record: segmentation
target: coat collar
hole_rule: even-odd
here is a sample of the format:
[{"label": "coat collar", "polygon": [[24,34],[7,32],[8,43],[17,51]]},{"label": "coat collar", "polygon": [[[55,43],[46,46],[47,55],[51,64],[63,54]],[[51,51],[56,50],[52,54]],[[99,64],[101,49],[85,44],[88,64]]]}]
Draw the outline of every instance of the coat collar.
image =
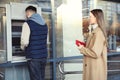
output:
[{"label": "coat collar", "polygon": [[87,40],[86,46],[88,46],[90,43],[91,38],[93,38],[93,36],[101,29],[98,27],[96,27],[90,34]]},{"label": "coat collar", "polygon": [[93,30],[97,28],[98,26],[98,24],[93,24],[95,25],[92,25]]},{"label": "coat collar", "polygon": [[95,28],[92,32],[93,34],[97,33],[100,29],[98,26],[97,28]]}]

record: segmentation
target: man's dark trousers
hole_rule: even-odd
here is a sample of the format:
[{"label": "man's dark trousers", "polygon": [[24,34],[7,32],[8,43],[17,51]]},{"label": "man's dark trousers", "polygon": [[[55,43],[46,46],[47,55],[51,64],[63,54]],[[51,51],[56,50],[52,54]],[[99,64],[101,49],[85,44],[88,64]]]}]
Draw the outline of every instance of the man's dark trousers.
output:
[{"label": "man's dark trousers", "polygon": [[31,80],[45,80],[45,73],[46,59],[44,58],[40,59],[34,59],[28,60],[28,67],[30,75]]}]

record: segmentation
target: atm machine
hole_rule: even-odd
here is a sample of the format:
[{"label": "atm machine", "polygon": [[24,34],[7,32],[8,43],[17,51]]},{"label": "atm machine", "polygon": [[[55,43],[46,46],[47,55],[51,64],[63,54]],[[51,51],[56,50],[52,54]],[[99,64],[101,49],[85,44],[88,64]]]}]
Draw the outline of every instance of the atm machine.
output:
[{"label": "atm machine", "polygon": [[9,3],[11,4],[0,5],[0,65],[1,66],[5,65],[4,66],[2,69],[0,66],[0,76],[0,80],[29,80],[28,74],[27,74],[28,72],[26,67],[25,66],[15,67],[16,66],[6,68],[4,67],[9,66],[10,62],[12,64],[14,63],[19,64],[26,61],[25,54],[20,48],[20,38],[22,29],[22,25],[25,20],[26,16],[25,18],[25,8],[30,5],[32,5],[36,7],[39,14],[41,14],[41,8],[36,5],[31,4],[17,3]]},{"label": "atm machine", "polygon": [[[20,38],[22,29],[22,25],[25,20],[26,16],[25,18],[25,8],[30,5],[32,5],[30,4],[16,3],[12,3],[3,5],[0,6],[1,18],[1,27],[0,25],[1,31],[1,36],[0,38],[3,40],[1,40],[3,44],[0,45],[1,46],[3,47],[0,51],[2,58],[0,57],[3,60],[0,60],[0,63],[9,62],[9,61],[11,62],[18,61],[25,59],[24,54],[21,50],[20,47]],[[38,5],[34,5],[32,4],[34,6],[38,8],[36,9],[38,9],[38,13],[42,14],[41,13],[41,8],[38,7],[36,6]]]}]

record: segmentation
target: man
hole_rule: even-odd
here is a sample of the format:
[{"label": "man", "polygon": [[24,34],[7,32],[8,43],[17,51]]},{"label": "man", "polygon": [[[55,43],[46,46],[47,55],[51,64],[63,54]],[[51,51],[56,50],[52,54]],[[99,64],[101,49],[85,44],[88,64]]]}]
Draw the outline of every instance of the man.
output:
[{"label": "man", "polygon": [[28,60],[28,67],[30,75],[30,79],[33,80],[45,80],[45,68],[46,64],[47,52],[47,35],[48,29],[46,24],[42,17],[37,13],[37,9],[33,6],[28,6],[25,11],[26,13],[27,20],[26,21],[23,25],[21,37],[21,49],[25,51],[26,57]]}]

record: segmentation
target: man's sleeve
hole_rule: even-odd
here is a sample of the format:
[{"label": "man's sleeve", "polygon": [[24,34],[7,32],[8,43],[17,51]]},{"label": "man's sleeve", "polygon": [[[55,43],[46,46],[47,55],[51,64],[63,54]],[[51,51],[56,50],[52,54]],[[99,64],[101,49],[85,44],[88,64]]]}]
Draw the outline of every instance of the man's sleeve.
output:
[{"label": "man's sleeve", "polygon": [[21,49],[24,50],[26,46],[27,47],[29,43],[30,30],[29,25],[25,22],[22,27],[21,40]]}]

